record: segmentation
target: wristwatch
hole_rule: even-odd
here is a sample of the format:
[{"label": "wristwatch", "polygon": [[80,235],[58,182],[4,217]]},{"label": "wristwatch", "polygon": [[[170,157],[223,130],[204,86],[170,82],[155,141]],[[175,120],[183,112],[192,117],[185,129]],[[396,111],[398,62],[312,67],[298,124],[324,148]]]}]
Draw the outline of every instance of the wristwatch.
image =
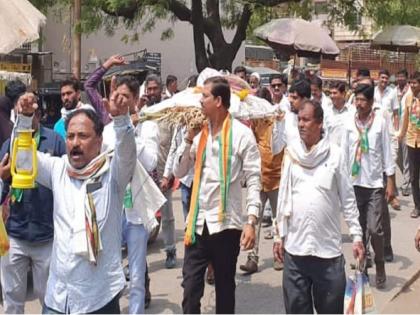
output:
[{"label": "wristwatch", "polygon": [[256,224],[255,220],[251,218],[248,219],[246,224],[249,225],[251,225],[254,229],[256,225]]}]

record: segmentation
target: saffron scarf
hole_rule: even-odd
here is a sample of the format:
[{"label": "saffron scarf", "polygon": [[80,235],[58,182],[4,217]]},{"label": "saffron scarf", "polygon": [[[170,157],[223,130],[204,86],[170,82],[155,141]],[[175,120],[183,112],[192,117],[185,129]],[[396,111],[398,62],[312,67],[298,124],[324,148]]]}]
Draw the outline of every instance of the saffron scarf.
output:
[{"label": "saffron scarf", "polygon": [[360,173],[361,165],[361,158],[363,153],[368,153],[369,149],[368,133],[373,123],[375,115],[374,110],[372,110],[368,118],[367,124],[364,126],[360,120],[358,115],[356,112],[355,119],[355,124],[359,134],[359,138],[357,144],[355,155],[351,171],[353,177],[357,177]]},{"label": "saffron scarf", "polygon": [[[218,216],[219,223],[224,221],[226,212],[231,178],[232,143],[232,118],[229,113],[223,123],[221,133],[218,138],[219,150],[219,171],[220,193],[220,198]],[[199,211],[199,197],[203,164],[206,158],[206,148],[209,131],[208,124],[205,124],[202,129],[197,149],[196,158],[194,169],[194,175],[190,206],[186,233],[184,239],[184,245],[189,246],[195,244],[196,240],[195,236],[196,228],[196,223]]]}]

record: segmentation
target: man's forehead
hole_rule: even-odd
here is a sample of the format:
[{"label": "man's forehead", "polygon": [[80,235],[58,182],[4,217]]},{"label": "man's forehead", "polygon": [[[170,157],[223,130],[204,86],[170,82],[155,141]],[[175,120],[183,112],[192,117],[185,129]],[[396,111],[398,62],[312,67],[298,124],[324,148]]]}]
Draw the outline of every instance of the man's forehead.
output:
[{"label": "man's forehead", "polygon": [[74,128],[81,129],[79,128],[88,129],[94,129],[94,124],[90,118],[85,114],[83,112],[72,117],[68,124],[68,128],[69,130],[74,127]]},{"label": "man's forehead", "polygon": [[149,88],[153,87],[154,88],[159,87],[159,84],[155,81],[153,80],[148,82],[146,87]]},{"label": "man's forehead", "polygon": [[75,90],[73,86],[71,85],[66,85],[61,87],[61,92],[66,92],[70,91],[75,92]]}]

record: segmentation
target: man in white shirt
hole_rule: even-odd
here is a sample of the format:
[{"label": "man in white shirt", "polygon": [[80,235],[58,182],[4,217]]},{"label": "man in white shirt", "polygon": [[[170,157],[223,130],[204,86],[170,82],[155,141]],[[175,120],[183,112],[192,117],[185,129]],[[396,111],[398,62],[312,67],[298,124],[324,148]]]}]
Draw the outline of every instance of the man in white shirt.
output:
[{"label": "man in white shirt", "polygon": [[[169,153],[174,130],[172,126],[162,122],[158,122],[159,142],[158,160],[156,169],[158,178],[160,182],[160,188],[167,201],[161,210],[162,223],[162,232],[166,255],[165,267],[169,269],[176,267],[176,255],[175,220],[173,212],[172,195],[172,186],[174,178],[172,172],[172,166],[167,163]],[[155,75],[148,75],[145,80],[145,93],[140,99],[139,107],[148,106],[152,106],[159,103],[162,98],[162,83],[159,77]]]},{"label": "man in white shirt", "polygon": [[176,76],[172,75],[168,75],[166,79],[166,87],[165,89],[164,98],[169,98],[173,96],[174,94],[178,93],[178,87],[177,83],[178,81]]},{"label": "man in white shirt", "polygon": [[345,97],[346,93],[345,83],[337,81],[331,84],[330,89],[330,93],[333,106],[328,107],[324,112],[324,128],[326,131],[331,142],[337,145],[337,146],[341,146],[341,140],[345,125],[349,120],[353,119],[354,113],[355,115],[355,110],[353,106],[346,103]]},{"label": "man in white shirt", "polygon": [[314,76],[310,81],[312,99],[320,103],[322,107],[324,112],[333,105],[332,104],[331,98],[326,95],[323,91],[323,84],[322,79],[317,76]]},{"label": "man in white shirt", "polygon": [[291,110],[290,107],[290,103],[286,95],[288,82],[287,77],[285,74],[275,74],[270,77],[270,85],[269,89],[271,93],[272,97],[271,101],[273,105],[278,106],[282,111],[287,112]]},{"label": "man in white shirt", "polygon": [[392,116],[392,122],[396,131],[398,128],[398,114],[399,104],[396,89],[392,88],[389,84],[389,79],[390,75],[389,70],[383,69],[379,71],[379,81],[374,91],[374,102],[381,105],[381,108],[388,111]]},{"label": "man in white shirt", "polygon": [[[241,244],[244,250],[252,249],[255,241],[255,226],[261,205],[259,196],[261,187],[260,171],[261,167],[259,152],[252,131],[229,114],[230,98],[230,89],[228,81],[221,77],[212,77],[205,81],[201,102],[204,114],[208,117],[210,123],[204,125],[201,130],[189,130],[177,152],[174,167],[174,175],[181,178],[194,166],[195,170],[189,215],[185,237],[185,251],[182,286],[184,290],[182,306],[185,314],[200,314],[200,301],[204,291],[204,273],[209,262],[213,264],[215,279],[216,301],[216,313],[235,313],[235,277],[237,260]],[[247,186],[246,210],[248,217],[247,224],[243,224],[241,180],[246,180]]]},{"label": "man in white shirt", "polygon": [[[398,150],[397,165],[400,169],[403,176],[403,180],[401,186],[401,191],[403,196],[409,196],[410,192],[410,184],[409,163],[406,142],[405,144],[405,139],[398,142]],[[396,85],[397,94],[399,102],[399,109],[398,113],[399,119],[399,130],[401,127],[401,120],[403,116],[403,111],[407,98],[412,96],[412,92],[410,86],[408,82],[408,73],[406,69],[401,69],[403,70],[398,71],[396,75],[397,87]]]},{"label": "man in white shirt", "polygon": [[306,100],[311,99],[311,93],[310,84],[305,80],[301,80],[293,82],[293,83],[289,90],[290,111],[285,113],[284,118],[277,121],[274,125],[272,136],[272,151],[273,155],[280,153],[288,143],[295,139],[299,139],[298,124],[297,115],[300,108]]},{"label": "man in white shirt", "polygon": [[362,231],[358,219],[358,211],[347,168],[340,152],[340,148],[329,142],[328,138],[322,136],[323,120],[323,110],[318,102],[306,100],[298,113],[300,138],[288,143],[285,152],[279,195],[279,203],[277,217],[279,235],[276,237],[273,247],[274,258],[284,262],[283,289],[286,313],[313,313],[315,309],[318,314],[342,313],[346,281],[341,242],[342,242],[340,213],[343,214],[353,240],[353,256],[362,261],[364,253],[362,241]]},{"label": "man in white shirt", "polygon": [[[50,269],[43,313],[51,312],[60,313],[119,313],[119,296],[125,285],[125,281],[121,262],[121,218],[124,193],[136,165],[136,151],[133,126],[128,115],[127,98],[115,91],[111,96],[108,111],[112,115],[117,139],[113,154],[106,152],[101,154],[103,123],[95,112],[85,109],[79,109],[69,114],[66,123],[67,137],[66,141],[67,155],[60,158],[37,152],[38,168],[37,182],[53,190],[54,198],[54,238]],[[33,94],[22,96],[19,106],[19,115],[17,123],[17,130],[31,128],[32,116],[37,106]]]},{"label": "man in white shirt", "polygon": [[357,112],[353,121],[348,122],[342,139],[343,156],[352,175],[352,181],[360,214],[360,222],[363,229],[364,243],[366,247],[370,237],[375,254],[376,276],[376,288],[384,288],[386,280],[384,261],[384,235],[383,218],[384,212],[383,208],[384,196],[384,184],[383,173],[387,178],[385,196],[387,200],[392,199],[395,194],[394,180],[395,174],[395,165],[392,154],[389,130],[389,121],[384,114],[381,109],[373,110],[374,94],[374,88],[369,85],[359,85],[355,92],[355,101]]},{"label": "man in white shirt", "polygon": [[[133,209],[133,200],[131,188],[126,191],[124,201],[123,238],[127,245],[130,281],[129,308],[129,314],[143,314],[145,307],[145,285],[146,263],[148,232],[137,211],[147,211],[144,209]],[[122,77],[116,83],[117,93],[126,97],[132,122],[135,128],[135,135],[137,158],[147,172],[151,172],[156,168],[158,156],[158,132],[156,123],[151,121],[146,121],[142,123],[138,123],[138,118],[137,103],[139,91],[139,83],[134,77]],[[103,146],[105,150],[115,149],[116,135],[114,129],[114,123],[110,122],[104,129],[103,136]]]}]

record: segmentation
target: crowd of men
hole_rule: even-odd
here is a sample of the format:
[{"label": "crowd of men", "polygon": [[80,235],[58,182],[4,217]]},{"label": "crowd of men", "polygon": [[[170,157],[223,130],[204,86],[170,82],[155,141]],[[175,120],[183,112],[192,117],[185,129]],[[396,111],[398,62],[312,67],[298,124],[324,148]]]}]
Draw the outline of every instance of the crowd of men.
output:
[{"label": "crowd of men", "polygon": [[[129,313],[143,314],[151,299],[147,262],[147,240],[152,230],[146,209],[160,193],[167,199],[161,208],[162,230],[166,255],[165,267],[169,269],[177,265],[175,229],[172,196],[175,179],[179,179],[185,223],[185,252],[182,271],[183,313],[199,313],[206,280],[215,284],[216,313],[235,313],[235,274],[240,248],[248,251],[247,259],[239,268],[249,274],[258,272],[260,235],[265,206],[268,201],[272,210],[272,228],[264,238],[273,240],[273,269],[282,270],[284,304],[288,313],[342,313],[346,281],[342,249],[341,214],[348,226],[353,242],[353,255],[366,272],[375,265],[375,286],[383,290],[386,286],[385,263],[394,261],[388,203],[396,210],[401,210],[395,178],[397,164],[403,175],[401,193],[405,196],[412,194],[415,207],[410,214],[413,219],[420,216],[419,174],[420,170],[420,72],[415,72],[409,77],[406,70],[396,73],[396,88],[389,85],[390,73],[381,69],[376,87],[368,69],[360,69],[351,89],[342,82],[333,82],[327,89],[319,77],[299,75],[290,82],[285,74],[272,75],[268,87],[261,86],[259,73],[247,75],[245,67],[235,67],[234,74],[249,82],[250,93],[267,100],[276,108],[276,116],[246,121],[237,120],[230,114],[231,88],[224,75],[206,78],[202,87],[201,108],[208,121],[199,128],[190,129],[153,120],[140,122],[139,112],[178,93],[177,77],[169,75],[164,88],[159,76],[149,75],[141,86],[134,77],[124,76],[112,79],[109,98],[104,98],[96,88],[110,67],[126,63],[121,56],[112,56],[89,76],[83,87],[89,104],[81,103],[81,83],[72,79],[61,82],[62,115],[51,130],[41,124],[42,114],[35,95],[19,82],[9,82],[5,97],[0,98],[1,141],[0,186],[2,193],[3,216],[10,242],[10,250],[1,260],[1,283],[5,313],[24,313],[28,270],[32,270],[35,294],[39,299],[45,313],[118,313],[121,293],[129,279]],[[18,189],[10,186],[11,146],[19,131],[31,129],[37,146],[38,175],[34,189]],[[121,247],[128,249],[128,269],[123,269]],[[420,225],[415,238],[415,246],[420,252]],[[196,86],[197,76],[191,76],[187,86]],[[242,193],[246,187],[246,207],[242,210]],[[151,187],[145,194],[145,184]]]}]

